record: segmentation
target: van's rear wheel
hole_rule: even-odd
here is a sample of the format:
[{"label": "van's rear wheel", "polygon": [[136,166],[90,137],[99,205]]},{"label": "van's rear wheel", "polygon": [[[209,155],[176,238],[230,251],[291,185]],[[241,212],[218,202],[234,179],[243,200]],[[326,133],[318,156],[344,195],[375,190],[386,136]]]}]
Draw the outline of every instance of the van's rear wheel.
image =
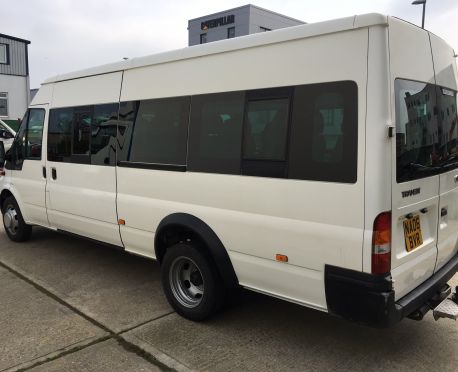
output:
[{"label": "van's rear wheel", "polygon": [[179,243],[167,249],[162,264],[162,283],[167,299],[176,312],[188,319],[195,320],[203,320],[215,314],[221,307],[223,303],[225,294],[225,289],[220,277],[211,260],[205,254],[190,244],[186,243]]},{"label": "van's rear wheel", "polygon": [[22,214],[18,205],[14,197],[9,196],[4,202],[2,211],[3,217],[3,224],[6,232],[9,238],[13,241],[17,242],[21,242],[29,240],[31,236],[32,231],[32,227],[24,222]]}]

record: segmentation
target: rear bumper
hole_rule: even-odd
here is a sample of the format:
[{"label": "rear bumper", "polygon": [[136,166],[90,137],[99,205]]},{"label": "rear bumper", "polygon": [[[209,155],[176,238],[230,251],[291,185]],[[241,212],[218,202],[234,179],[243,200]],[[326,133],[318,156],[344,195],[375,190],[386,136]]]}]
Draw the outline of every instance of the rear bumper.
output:
[{"label": "rear bumper", "polygon": [[412,314],[434,298],[458,270],[458,255],[456,255],[443,267],[431,277],[401,299],[395,301],[395,294],[390,275],[378,276],[328,265],[325,266],[325,285],[327,306],[330,313],[347,319],[381,327],[387,327]]}]

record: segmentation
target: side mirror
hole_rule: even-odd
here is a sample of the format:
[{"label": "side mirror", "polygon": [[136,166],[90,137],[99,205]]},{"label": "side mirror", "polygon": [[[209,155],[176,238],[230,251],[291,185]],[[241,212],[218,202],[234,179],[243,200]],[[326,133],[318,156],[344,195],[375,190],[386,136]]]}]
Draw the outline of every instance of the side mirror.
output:
[{"label": "side mirror", "polygon": [[0,168],[3,168],[5,161],[6,161],[5,156],[5,150],[3,142],[0,141]]}]

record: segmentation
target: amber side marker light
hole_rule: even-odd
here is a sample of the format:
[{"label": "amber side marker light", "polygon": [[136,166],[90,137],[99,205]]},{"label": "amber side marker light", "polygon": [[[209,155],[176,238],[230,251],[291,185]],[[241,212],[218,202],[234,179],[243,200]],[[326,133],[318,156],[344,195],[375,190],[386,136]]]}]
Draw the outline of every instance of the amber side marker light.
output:
[{"label": "amber side marker light", "polygon": [[391,268],[391,211],[381,213],[375,218],[374,222],[372,246],[372,274],[385,274],[390,272]]},{"label": "amber side marker light", "polygon": [[280,262],[288,262],[288,256],[280,254],[276,254],[276,260]]},{"label": "amber side marker light", "polygon": [[119,219],[118,222],[119,225],[125,225],[125,223],[126,223],[124,219]]}]

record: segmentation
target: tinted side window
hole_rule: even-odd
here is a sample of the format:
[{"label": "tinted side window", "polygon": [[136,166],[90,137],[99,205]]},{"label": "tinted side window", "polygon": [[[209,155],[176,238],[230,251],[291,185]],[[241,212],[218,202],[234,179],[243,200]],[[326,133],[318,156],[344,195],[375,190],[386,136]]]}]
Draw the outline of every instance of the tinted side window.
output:
[{"label": "tinted side window", "polygon": [[27,139],[26,146],[26,158],[28,159],[41,160],[42,147],[43,125],[44,127],[45,109],[35,109],[33,108],[29,110],[26,139]]},{"label": "tinted side window", "polygon": [[325,181],[352,183],[356,182],[357,174],[357,135],[358,131],[357,110],[357,86],[355,82],[346,81],[340,82],[297,86],[295,90],[289,157],[289,178]]},{"label": "tinted side window", "polygon": [[118,108],[118,104],[105,104],[94,106],[94,110],[91,129],[91,164],[98,165],[114,165],[115,161],[116,143]]},{"label": "tinted side window", "polygon": [[247,99],[244,126],[244,139],[242,169],[242,174],[246,175],[283,178],[287,177],[287,152],[289,124],[289,117],[290,105],[293,87],[278,88],[254,90],[247,93]]},{"label": "tinted side window", "polygon": [[180,165],[186,164],[187,139],[188,129],[189,109],[190,99],[186,97],[181,98],[177,98],[150,100],[141,101],[139,107],[135,122],[132,142],[129,160],[133,162],[156,163]]},{"label": "tinted side window", "polygon": [[29,111],[27,111],[22,121],[15,138],[14,142],[12,146],[11,151],[13,158],[13,165],[12,163],[13,169],[21,170],[26,154],[26,140],[27,124],[29,115]]},{"label": "tinted side window", "polygon": [[192,102],[189,140],[188,169],[192,171],[209,172],[231,174],[240,174],[240,170],[242,139],[242,130],[245,92],[232,92],[230,93],[224,93],[201,95],[192,97]]},{"label": "tinted side window", "polygon": [[50,111],[50,118],[48,128],[48,160],[58,162],[70,162],[72,152],[73,108],[60,108],[58,109],[54,109]]},{"label": "tinted side window", "polygon": [[93,106],[85,106],[54,109],[50,111],[50,117],[48,129],[48,160],[59,162],[68,162],[85,164],[104,165],[115,165],[116,152],[116,138],[117,126],[118,104],[104,104]]},{"label": "tinted side window", "polygon": [[137,115],[140,103],[139,101],[131,101],[129,102],[124,102],[120,103],[119,114],[118,126],[117,141],[118,146],[117,151],[117,157],[118,161],[128,161],[131,146],[133,130],[134,123]]},{"label": "tinted side window", "polygon": [[90,107],[78,107],[74,109],[73,120],[73,139],[72,158],[72,162],[77,163],[90,163],[90,147],[91,133],[92,115],[93,107],[89,106]]},{"label": "tinted side window", "polygon": [[438,165],[441,130],[439,123],[440,119],[438,115],[438,104],[436,94],[436,87],[431,84],[395,79],[396,117],[396,147],[397,169],[397,182],[403,182],[424,177],[429,176],[437,172],[434,168],[428,169],[429,167]]},{"label": "tinted side window", "polygon": [[248,101],[245,125],[244,142],[244,159],[271,160],[286,160],[286,141],[288,126],[289,99],[274,99],[270,100]]}]

